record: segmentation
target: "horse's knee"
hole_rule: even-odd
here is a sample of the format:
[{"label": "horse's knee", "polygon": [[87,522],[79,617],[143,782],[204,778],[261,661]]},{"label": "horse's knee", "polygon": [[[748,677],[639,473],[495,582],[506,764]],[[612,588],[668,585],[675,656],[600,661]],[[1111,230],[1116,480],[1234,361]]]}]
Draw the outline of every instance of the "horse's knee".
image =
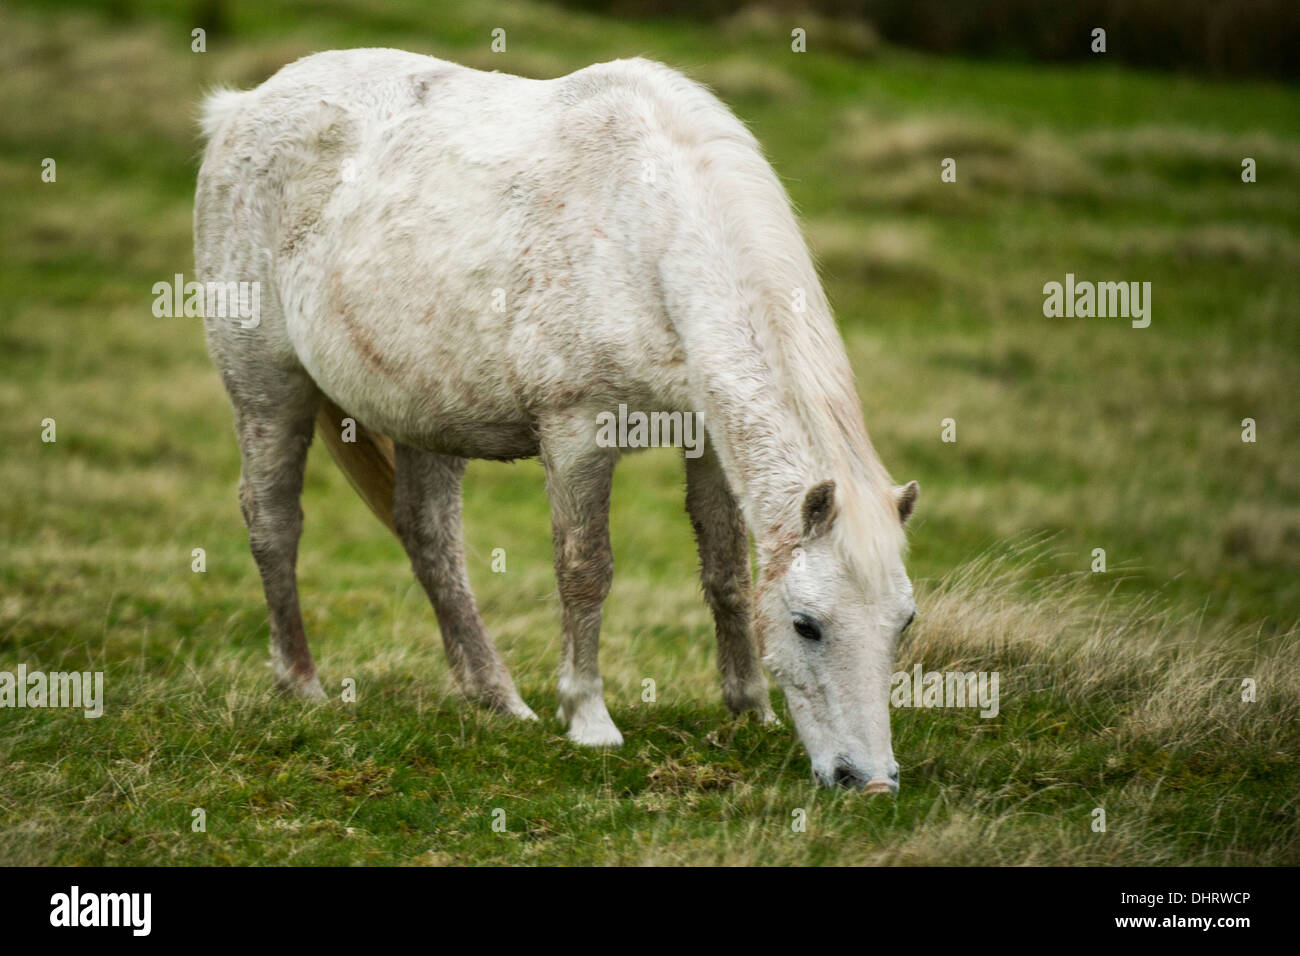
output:
[{"label": "horse's knee", "polygon": [[567,565],[557,573],[558,588],[562,601],[571,606],[587,607],[598,606],[602,604],[610,592],[612,583],[612,560],[600,559],[591,560]]},{"label": "horse's knee", "polygon": [[597,606],[603,603],[611,588],[613,575],[613,554],[607,536],[601,535],[594,539],[586,536],[566,535],[557,547],[556,564],[557,584],[562,601],[573,606]]},{"label": "horse's knee", "polygon": [[733,617],[741,617],[748,614],[750,602],[750,589],[748,577],[742,574],[734,567],[707,567],[702,570],[701,579],[706,600],[713,611],[717,614]]}]

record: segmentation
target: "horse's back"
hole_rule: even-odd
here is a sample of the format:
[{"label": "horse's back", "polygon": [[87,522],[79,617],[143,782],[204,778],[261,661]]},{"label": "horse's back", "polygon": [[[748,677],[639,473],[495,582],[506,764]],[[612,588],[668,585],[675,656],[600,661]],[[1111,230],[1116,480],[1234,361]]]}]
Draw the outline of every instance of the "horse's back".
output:
[{"label": "horse's back", "polygon": [[681,140],[711,136],[710,123],[733,135],[748,135],[718,102],[682,75],[648,61],[614,61],[547,82],[483,72],[400,50],[353,50],[318,54],[289,65],[252,92],[214,97],[205,123],[210,139],[196,196],[196,256],[202,278],[236,275],[266,281],[273,293],[255,343],[248,332],[208,323],[213,351],[275,356],[284,365],[300,364],[337,403],[394,437],[427,444],[427,422],[490,421],[503,432],[493,454],[523,453],[538,407],[557,402],[665,399],[656,361],[680,362],[671,330],[654,295],[657,264],[685,190],[673,188],[674,149]]}]

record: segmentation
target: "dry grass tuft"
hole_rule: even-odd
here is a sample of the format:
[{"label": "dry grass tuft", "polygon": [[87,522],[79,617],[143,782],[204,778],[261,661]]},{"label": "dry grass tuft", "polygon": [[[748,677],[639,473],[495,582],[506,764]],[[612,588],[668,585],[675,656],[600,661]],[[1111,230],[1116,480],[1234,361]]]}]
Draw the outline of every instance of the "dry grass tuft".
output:
[{"label": "dry grass tuft", "polygon": [[[1161,748],[1231,746],[1245,740],[1269,749],[1295,748],[1300,730],[1300,631],[1292,630],[1259,647],[1252,637],[1147,602],[1136,607],[1097,602],[1082,576],[1031,583],[1033,545],[1026,545],[1005,555],[978,560],[948,576],[923,597],[914,636],[900,656],[899,670],[921,661],[926,669],[1001,671],[1003,707],[1013,706],[1017,696],[1047,692],[1080,707],[1111,709],[1123,716],[1115,727],[1106,729],[1119,748],[1145,741]],[[1254,681],[1256,701],[1242,701],[1247,681]]]}]

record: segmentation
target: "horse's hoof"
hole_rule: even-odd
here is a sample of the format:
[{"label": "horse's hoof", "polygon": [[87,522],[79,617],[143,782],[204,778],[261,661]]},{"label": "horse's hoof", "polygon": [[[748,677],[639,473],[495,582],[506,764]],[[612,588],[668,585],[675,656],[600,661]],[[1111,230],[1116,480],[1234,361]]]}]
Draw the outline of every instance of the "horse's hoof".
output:
[{"label": "horse's hoof", "polygon": [[310,680],[303,680],[299,679],[276,681],[276,689],[282,693],[293,696],[299,699],[309,701],[326,701],[326,695],[317,676],[313,676]]},{"label": "horse's hoof", "polygon": [[534,721],[538,719],[534,711],[522,700],[514,686],[511,684],[505,687],[492,685],[467,689],[466,694],[467,698],[477,705],[490,711],[510,716],[517,719]]},{"label": "horse's hoof", "polygon": [[509,704],[505,709],[505,712],[516,718],[527,721],[538,721],[539,719],[535,712],[521,700]]},{"label": "horse's hoof", "polygon": [[609,735],[579,735],[571,731],[566,735],[576,745],[589,748],[600,749],[613,749],[622,748],[624,741],[622,735],[617,731]]},{"label": "horse's hoof", "polygon": [[598,748],[617,748],[623,746],[624,740],[621,734],[610,720],[603,724],[595,722],[580,727],[577,723],[570,727],[567,736],[574,743],[580,746]]}]

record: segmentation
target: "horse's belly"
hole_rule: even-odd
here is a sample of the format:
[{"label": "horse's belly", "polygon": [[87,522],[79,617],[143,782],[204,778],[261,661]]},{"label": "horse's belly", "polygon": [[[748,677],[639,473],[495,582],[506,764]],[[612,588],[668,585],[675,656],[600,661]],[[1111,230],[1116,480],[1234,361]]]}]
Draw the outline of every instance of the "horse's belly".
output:
[{"label": "horse's belly", "polygon": [[399,438],[402,443],[443,454],[473,459],[500,460],[512,460],[538,456],[539,450],[536,426],[530,422],[471,422],[448,419],[423,421],[408,434]]},{"label": "horse's belly", "polygon": [[300,352],[309,373],[328,396],[364,426],[412,447],[468,458],[513,459],[537,455],[537,430],[532,412],[521,405],[490,342],[479,342],[477,355],[464,354],[431,336],[415,342],[407,335],[405,348],[391,348],[378,341],[359,346],[344,334],[313,339],[313,346]]}]

